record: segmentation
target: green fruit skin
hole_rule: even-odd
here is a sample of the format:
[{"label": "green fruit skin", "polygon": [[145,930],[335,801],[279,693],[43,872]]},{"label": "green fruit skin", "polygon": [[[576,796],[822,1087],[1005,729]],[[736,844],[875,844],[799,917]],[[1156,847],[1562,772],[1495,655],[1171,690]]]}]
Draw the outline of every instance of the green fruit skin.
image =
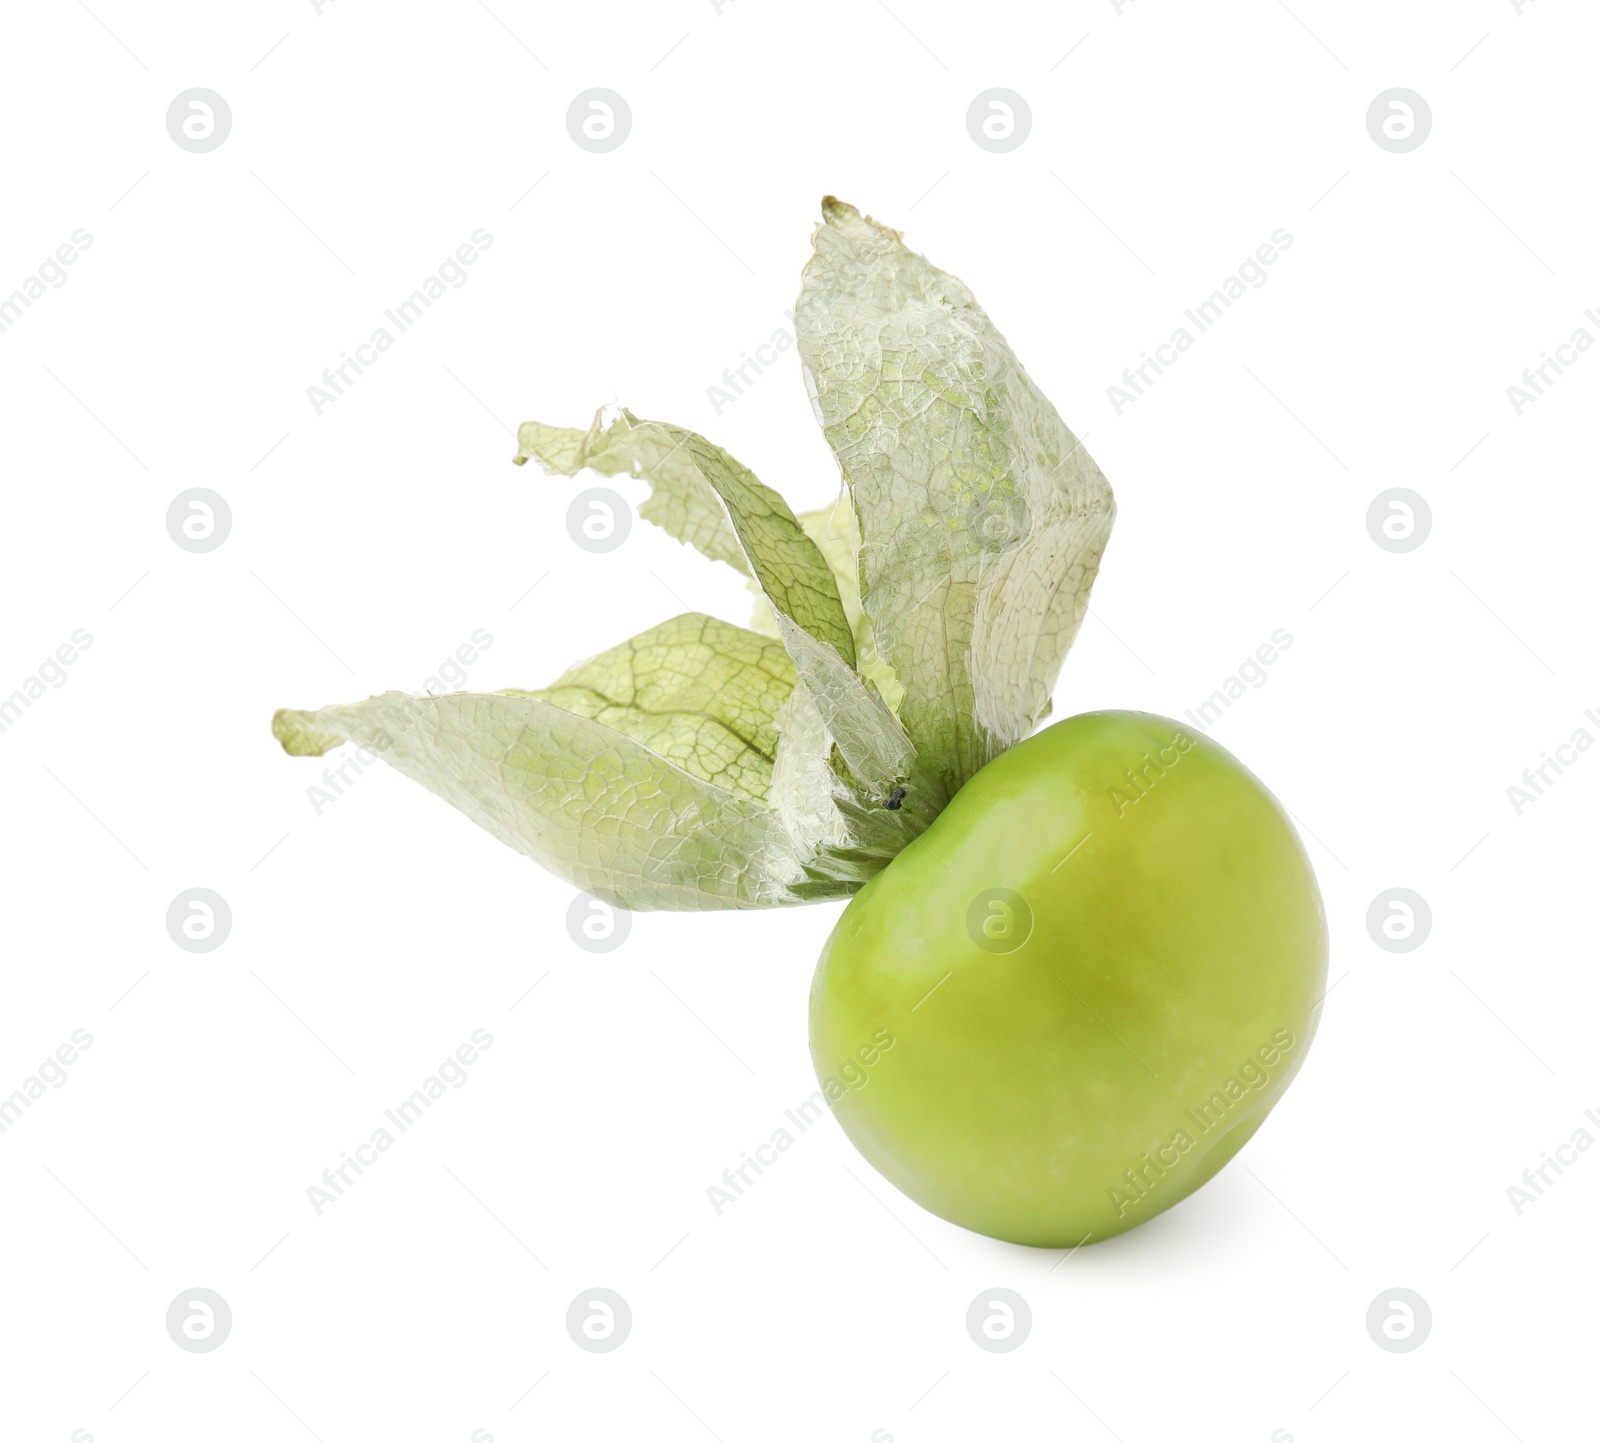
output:
[{"label": "green fruit skin", "polygon": [[[1311,1044],[1327,969],[1324,909],[1309,861],[1286,814],[1262,783],[1220,746],[1176,721],[1118,710],[1073,716],[1014,746],[974,775],[931,826],[853,898],[824,947],[810,994],[812,1060],[837,1119],[865,1159],[913,1200],[952,1223],[1013,1243],[1065,1248],[1118,1235],[1173,1205],[1212,1177],[1255,1132],[1298,1070]],[[1033,916],[1024,942],[1021,913],[983,912],[999,939],[981,947],[968,926],[974,899],[991,887],[1019,893]]]}]

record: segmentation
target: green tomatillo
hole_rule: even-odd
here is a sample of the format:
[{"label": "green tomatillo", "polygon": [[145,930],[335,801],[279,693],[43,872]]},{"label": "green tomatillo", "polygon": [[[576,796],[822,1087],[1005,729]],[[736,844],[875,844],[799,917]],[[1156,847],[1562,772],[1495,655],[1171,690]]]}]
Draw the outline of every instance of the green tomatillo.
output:
[{"label": "green tomatillo", "polygon": [[[605,905],[635,910],[769,908],[852,898],[820,964],[812,999],[812,1048],[826,1098],[863,1154],[915,1200],[964,1226],[1017,1242],[1072,1246],[1124,1230],[1168,1207],[1214,1174],[1257,1128],[1305,1058],[1326,962],[1321,908],[1308,863],[1283,812],[1249,773],[1213,743],[1156,718],[1116,712],[1077,717],[1039,733],[1110,536],[1116,509],[1108,481],[967,288],[854,207],[826,197],[789,330],[774,331],[757,370],[788,364],[791,349],[843,485],[832,505],[800,514],[723,447],[687,428],[604,408],[586,428],[523,423],[515,462],[648,486],[637,515],[744,577],[759,599],[748,627],[700,612],[668,617],[539,688],[439,695],[391,691],[356,702],[275,713],[272,732],[289,754],[312,757],[351,742],[417,781],[506,843]],[[591,530],[595,507],[620,521],[626,496],[595,486],[568,506],[567,535],[578,550],[613,550],[629,529]]]},{"label": "green tomatillo", "polygon": [[1257,1130],[1300,1066],[1311,1040],[1326,970],[1326,931],[1316,880],[1288,817],[1261,783],[1221,747],[1171,721],[1135,712],[1097,712],[1066,719],[1005,752],[965,785],[930,828],[855,896],[835,928],[818,965],[811,996],[811,1045],[819,1076],[836,1076],[862,1042],[886,1031],[894,1039],[873,1067],[850,1069],[833,1113],[867,1160],[910,1197],[951,1222],[1012,1242],[1066,1248],[1118,1234],[1175,1204],[1213,1176]]}]

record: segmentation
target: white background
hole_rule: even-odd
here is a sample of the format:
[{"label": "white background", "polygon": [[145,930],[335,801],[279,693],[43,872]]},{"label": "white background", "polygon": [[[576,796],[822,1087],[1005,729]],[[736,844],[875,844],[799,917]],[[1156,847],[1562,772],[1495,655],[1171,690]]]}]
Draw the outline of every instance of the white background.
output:
[{"label": "white background", "polygon": [[[95,0],[7,11],[4,295],[82,226],[94,244],[0,339],[6,422],[0,693],[9,694],[80,626],[94,643],[0,739],[6,910],[0,1092],[84,1027],[94,1043],[0,1140],[0,1433],[9,1440],[843,1439],[1566,1439],[1591,1426],[1596,1151],[1516,1215],[1506,1190],[1600,1106],[1590,914],[1600,753],[1588,753],[1518,817],[1505,790],[1600,705],[1593,641],[1593,355],[1517,416],[1505,389],[1600,304],[1593,243],[1596,17],[1572,0],[1414,4],[1074,0],[1064,4],[737,0],[590,5],[157,4]],[[467,685],[525,686],[686,607],[746,619],[742,583],[643,524],[609,556],[577,550],[563,524],[573,484],[509,466],[518,420],[580,425],[604,401],[706,431],[803,508],[837,489],[792,352],[719,417],[706,389],[786,320],[823,193],[857,202],[970,285],[1113,482],[1121,515],[1055,710],[1194,708],[1279,627],[1294,644],[1215,728],[1300,820],[1328,903],[1334,991],[1300,1080],[1240,1159],[1191,1200],[1132,1233],[1069,1257],[991,1243],[924,1214],[878,1177],[828,1122],[718,1217],[705,1190],[812,1090],[804,999],[837,905],[770,914],[638,915],[622,949],[593,958],[568,939],[569,890],[394,773],[377,768],[317,816],[307,794],[322,765],[279,753],[269,714],[422,684],[479,627],[493,635]],[[1294,239],[1269,276],[1120,417],[1105,390],[1280,226]],[[306,1191],[477,1027],[495,1042],[440,1105],[319,1217]],[[494,244],[423,320],[318,417],[305,390],[480,226]],[[568,1301],[595,1284],[628,1298],[634,1331],[615,1353],[580,1352],[563,1324]],[[193,485],[225,495],[234,525],[220,550],[193,556],[168,539],[167,505]],[[197,1285],[229,1300],[233,1332],[214,1353],[182,1352],[165,1332],[167,1303]],[[626,96],[634,127],[621,149],[590,155],[567,136],[567,104],[592,85]],[[1368,538],[1367,505],[1394,485],[1426,496],[1434,526],[1419,550],[1391,555]],[[1398,1285],[1429,1300],[1433,1332],[1414,1353],[1380,1351],[1364,1325],[1369,1302]],[[1033,1335],[1004,1357],[973,1346],[965,1309],[991,1285],[1030,1300]],[[234,125],[220,149],[192,155],[166,133],[168,103],[193,85],[225,95]],[[1033,133],[1003,156],[968,139],[966,106],[992,85],[1027,97]],[[165,909],[196,885],[228,899],[233,932],[205,956],[171,943]],[[1367,905],[1395,885],[1429,900],[1433,933],[1404,956],[1373,945]],[[1366,107],[1392,85],[1427,97],[1433,132],[1408,155],[1372,142]]]}]

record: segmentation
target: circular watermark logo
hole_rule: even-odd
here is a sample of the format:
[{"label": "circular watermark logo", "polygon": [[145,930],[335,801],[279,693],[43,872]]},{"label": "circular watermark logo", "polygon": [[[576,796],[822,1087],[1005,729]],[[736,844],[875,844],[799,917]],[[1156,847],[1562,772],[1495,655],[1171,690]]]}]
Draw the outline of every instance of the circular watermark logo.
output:
[{"label": "circular watermark logo", "polygon": [[1393,1353],[1406,1353],[1421,1347],[1431,1332],[1432,1318],[1430,1306],[1421,1295],[1407,1288],[1391,1288],[1377,1295],[1368,1307],[1366,1318],[1367,1330],[1374,1343],[1383,1350]]},{"label": "circular watermark logo", "polygon": [[580,893],[569,906],[566,918],[568,932],[575,944],[587,952],[601,954],[614,951],[625,942],[631,929],[631,912],[615,907],[587,893]]},{"label": "circular watermark logo", "polygon": [[991,551],[1003,551],[1017,544],[1028,532],[1028,507],[1021,495],[992,492],[973,501],[966,512],[968,529],[979,546]]},{"label": "circular watermark logo", "polygon": [[1368,908],[1366,919],[1369,935],[1380,948],[1392,953],[1405,953],[1415,950],[1425,942],[1431,930],[1431,909],[1425,899],[1414,891],[1403,888],[1390,888],[1374,898]]},{"label": "circular watermark logo", "polygon": [[169,135],[180,148],[193,153],[205,153],[220,147],[229,136],[232,126],[231,108],[221,95],[211,89],[198,87],[183,91],[172,100],[166,113],[166,124]]},{"label": "circular watermark logo", "polygon": [[1014,1291],[1004,1288],[991,1288],[977,1295],[970,1304],[966,1314],[966,1324],[969,1335],[977,1346],[991,1353],[1008,1353],[1022,1346],[1031,1331],[1031,1310],[1025,1299]]},{"label": "circular watermark logo", "polygon": [[1366,114],[1366,124],[1370,136],[1380,148],[1393,153],[1406,153],[1417,149],[1428,139],[1432,125],[1431,107],[1421,95],[1409,88],[1397,87],[1383,91],[1372,100]]},{"label": "circular watermark logo", "polygon": [[631,531],[632,513],[626,501],[617,493],[605,488],[591,488],[578,494],[569,505],[566,522],[572,541],[583,550],[597,554],[613,551],[624,543]]},{"label": "circular watermark logo", "polygon": [[566,123],[570,137],[580,148],[593,153],[604,153],[615,150],[625,142],[631,130],[631,110],[626,100],[617,92],[604,88],[591,88],[574,97],[567,110]]},{"label": "circular watermark logo", "polygon": [[166,920],[167,929],[172,939],[180,948],[193,953],[207,953],[221,946],[231,931],[231,910],[225,899],[214,891],[204,888],[192,888],[176,896],[167,909]]},{"label": "circular watermark logo", "polygon": [[622,1346],[631,1331],[631,1310],[624,1297],[608,1288],[590,1288],[576,1296],[569,1306],[566,1316],[567,1329],[574,1343],[583,1350],[594,1353],[608,1353]]},{"label": "circular watermark logo", "polygon": [[1016,92],[1005,88],[991,88],[975,96],[968,108],[966,118],[968,133],[975,144],[992,153],[1003,153],[1015,150],[1027,140],[1032,126],[1031,108],[1025,98]]},{"label": "circular watermark logo", "polygon": [[222,545],[230,533],[232,523],[231,510],[225,499],[217,493],[205,488],[192,488],[177,495],[169,505],[166,515],[166,525],[169,536],[182,549],[197,554],[213,551]]},{"label": "circular watermark logo", "polygon": [[996,954],[1010,953],[1022,947],[1031,935],[1033,916],[1030,906],[1020,894],[1005,888],[990,888],[977,895],[969,906],[966,919],[968,933],[974,943],[983,950]]},{"label": "circular watermark logo", "polygon": [[193,1353],[205,1353],[215,1350],[225,1342],[231,1331],[232,1319],[230,1306],[221,1295],[209,1288],[189,1288],[176,1296],[169,1305],[166,1315],[166,1328],[173,1342],[180,1348]]},{"label": "circular watermark logo", "polygon": [[1366,515],[1367,530],[1372,540],[1381,548],[1392,553],[1405,553],[1415,550],[1425,542],[1431,530],[1432,522],[1431,509],[1425,499],[1415,491],[1404,488],[1392,488],[1378,494],[1369,505]]}]

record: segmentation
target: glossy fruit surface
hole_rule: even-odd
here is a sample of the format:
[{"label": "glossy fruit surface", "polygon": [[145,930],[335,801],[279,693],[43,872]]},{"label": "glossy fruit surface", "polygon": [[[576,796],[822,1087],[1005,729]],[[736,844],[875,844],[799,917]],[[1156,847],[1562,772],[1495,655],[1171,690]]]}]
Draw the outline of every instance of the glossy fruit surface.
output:
[{"label": "glossy fruit surface", "polygon": [[948,1221],[1011,1242],[1066,1248],[1121,1233],[1173,1205],[1213,1176],[1256,1131],[1306,1058],[1325,984],[1327,943],[1322,904],[1310,864],[1287,815],[1261,782],[1215,742],[1180,724],[1144,713],[1100,711],[1065,719],[999,755],[962,788],[930,828],[852,899],[826,945],[811,987],[812,1058],[836,1117],[863,1156],[908,1196]]}]

